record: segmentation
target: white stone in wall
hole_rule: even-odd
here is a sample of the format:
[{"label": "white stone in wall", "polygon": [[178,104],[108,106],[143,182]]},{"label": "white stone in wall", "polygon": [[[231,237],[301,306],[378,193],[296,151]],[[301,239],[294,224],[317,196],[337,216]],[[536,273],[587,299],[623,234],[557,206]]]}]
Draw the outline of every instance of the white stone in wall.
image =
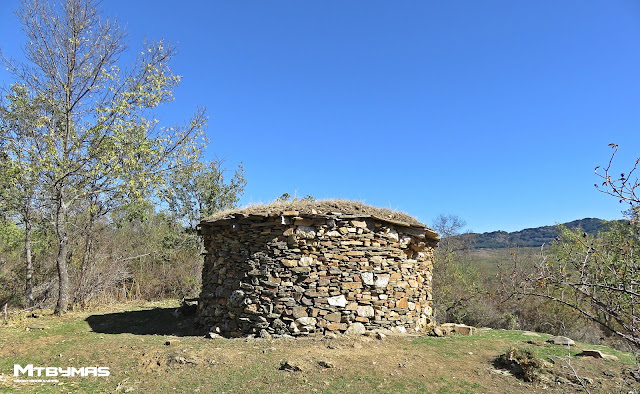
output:
[{"label": "white stone in wall", "polygon": [[395,241],[397,241],[399,240],[399,236],[398,232],[395,229],[391,228],[387,228],[386,231],[386,236],[391,239]]},{"label": "white stone in wall", "polygon": [[283,225],[287,225],[291,224],[291,219],[289,217],[281,216],[281,224]]},{"label": "white stone in wall", "polygon": [[338,295],[340,296],[336,296],[327,298],[327,302],[332,306],[344,307],[347,305],[347,301],[344,295]]},{"label": "white stone in wall", "polygon": [[402,248],[406,248],[410,243],[412,239],[411,237],[407,236],[402,236],[399,241]]},{"label": "white stone in wall", "polygon": [[304,267],[309,266],[313,264],[313,258],[308,256],[304,256],[302,257],[301,257],[299,262],[299,266]]},{"label": "white stone in wall", "polygon": [[386,288],[386,287],[388,284],[390,279],[390,275],[378,275],[376,280],[375,282],[375,286],[378,288]]},{"label": "white stone in wall", "polygon": [[316,232],[315,227],[311,226],[298,226],[296,230],[296,234],[299,238],[308,239],[314,239],[316,236]]},{"label": "white stone in wall", "polygon": [[290,328],[294,333],[307,332],[307,333],[315,331],[317,319],[313,317],[300,317],[290,324]]},{"label": "white stone in wall", "polygon": [[373,272],[370,272],[366,271],[361,273],[361,277],[364,284],[369,285],[373,285],[374,283],[374,276]]},{"label": "white stone in wall", "polygon": [[403,326],[394,326],[396,327],[392,327],[391,330],[394,333],[401,334],[405,334],[407,331],[405,327]]},{"label": "white stone in wall", "polygon": [[314,325],[317,323],[317,319],[313,317],[300,317],[295,320],[297,324],[304,326]]},{"label": "white stone in wall", "polygon": [[357,307],[357,312],[358,316],[365,317],[373,317],[374,315],[374,308],[368,305],[366,306],[361,305]]}]

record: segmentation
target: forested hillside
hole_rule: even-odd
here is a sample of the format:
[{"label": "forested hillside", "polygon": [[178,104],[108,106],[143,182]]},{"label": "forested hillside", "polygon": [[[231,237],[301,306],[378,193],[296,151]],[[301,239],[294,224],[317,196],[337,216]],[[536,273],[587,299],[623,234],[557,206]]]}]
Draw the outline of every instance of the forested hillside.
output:
[{"label": "forested hillside", "polygon": [[[559,234],[558,226],[542,226],[542,227],[523,229],[524,230],[514,232],[496,231],[484,233],[473,233],[460,235],[467,237],[471,236],[473,248],[486,248],[490,249],[516,247],[538,247],[544,244],[547,244],[554,240]],[[565,223],[563,225],[572,230],[578,228],[590,235],[594,235],[607,223],[604,220],[595,218],[586,218]]]}]

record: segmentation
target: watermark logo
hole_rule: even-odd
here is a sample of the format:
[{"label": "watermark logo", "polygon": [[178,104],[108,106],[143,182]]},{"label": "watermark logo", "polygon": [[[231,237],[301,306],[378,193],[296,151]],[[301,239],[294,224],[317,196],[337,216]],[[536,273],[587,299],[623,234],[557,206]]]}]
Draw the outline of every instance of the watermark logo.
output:
[{"label": "watermark logo", "polygon": [[[18,364],[14,364],[14,377],[18,378],[22,377],[23,379],[16,379],[13,381],[18,383],[31,382],[47,382],[56,383],[60,381],[56,378],[81,377],[106,377],[110,376],[110,372],[109,367],[87,366],[89,367],[61,367],[35,366],[32,364],[28,364],[24,367]],[[36,379],[24,379],[25,377],[32,378]]]}]

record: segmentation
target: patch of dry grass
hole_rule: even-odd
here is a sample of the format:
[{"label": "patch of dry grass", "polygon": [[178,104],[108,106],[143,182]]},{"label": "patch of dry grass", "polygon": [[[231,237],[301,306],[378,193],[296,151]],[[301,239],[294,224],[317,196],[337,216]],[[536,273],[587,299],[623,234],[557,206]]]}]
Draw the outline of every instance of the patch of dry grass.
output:
[{"label": "patch of dry grass", "polygon": [[[540,334],[541,345],[527,345],[530,338],[519,331],[488,330],[469,337],[455,335],[443,338],[406,336],[402,337],[389,336],[382,340],[365,337],[278,339],[206,339],[202,336],[190,334],[185,319],[172,314],[179,301],[115,305],[89,312],[75,311],[58,318],[44,311],[39,318],[26,318],[0,327],[0,392],[225,392],[229,393],[264,392],[322,392],[345,393],[398,392],[470,393],[475,392],[507,393],[552,392],[580,392],[582,388],[571,384],[524,382],[507,372],[494,370],[493,360],[512,346],[519,345],[543,358],[567,354],[567,349],[542,342],[548,335]],[[628,371],[634,367],[632,355],[603,348],[605,352],[617,355],[620,361],[577,357],[579,342],[571,351],[571,362],[580,376],[590,378],[589,389],[593,392],[629,392],[635,383]],[[13,380],[13,363],[43,366],[109,366],[110,377],[61,378],[59,383],[18,383]],[[300,370],[281,370],[284,361],[297,365]],[[37,324],[47,329],[26,331],[27,327]],[[553,368],[562,369],[564,365],[558,362]]]}]

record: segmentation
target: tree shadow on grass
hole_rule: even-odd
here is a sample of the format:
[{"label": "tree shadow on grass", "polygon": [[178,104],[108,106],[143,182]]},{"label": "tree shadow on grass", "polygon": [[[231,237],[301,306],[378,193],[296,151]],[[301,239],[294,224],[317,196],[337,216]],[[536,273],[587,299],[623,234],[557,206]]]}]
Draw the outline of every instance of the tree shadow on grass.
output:
[{"label": "tree shadow on grass", "polygon": [[119,334],[128,333],[138,335],[163,335],[186,336],[194,336],[201,335],[201,331],[195,326],[195,320],[194,316],[186,316],[176,313],[176,308],[154,308],[154,309],[92,315],[85,319],[93,331],[97,333],[112,334]]}]

